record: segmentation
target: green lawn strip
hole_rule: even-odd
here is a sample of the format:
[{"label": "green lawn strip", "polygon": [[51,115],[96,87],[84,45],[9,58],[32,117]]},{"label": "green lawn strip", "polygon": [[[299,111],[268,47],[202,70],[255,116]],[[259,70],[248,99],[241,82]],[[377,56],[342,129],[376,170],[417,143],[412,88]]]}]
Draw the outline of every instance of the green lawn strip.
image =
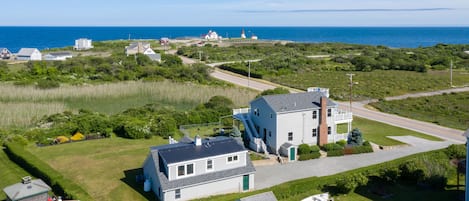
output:
[{"label": "green lawn strip", "polygon": [[[22,177],[30,175],[30,174],[15,163],[10,160],[3,150],[0,150],[0,181],[0,189],[4,189],[6,187],[20,182]],[[6,195],[2,192],[1,194],[0,192],[0,200],[4,200],[6,199]]]},{"label": "green lawn strip", "polygon": [[405,143],[391,139],[386,136],[408,136],[408,135],[434,141],[442,141],[442,139],[433,136],[427,135],[406,129],[397,127],[379,122],[366,119],[354,116],[353,123],[353,128],[358,128],[363,132],[364,139],[383,146],[401,145]]},{"label": "green lawn strip", "polygon": [[415,98],[410,98],[402,100],[388,101],[382,101],[369,104],[383,112],[395,114],[406,117],[433,123],[440,125],[457,129],[466,130],[469,126],[469,92],[463,92],[461,93],[453,93],[434,96]]},{"label": "green lawn strip", "polygon": [[[56,146],[40,147],[31,146],[27,149],[39,158],[44,161],[67,178],[77,183],[90,194],[93,200],[131,200],[136,201],[155,200],[154,193],[144,193],[139,191],[144,185],[135,183],[135,173],[142,165],[149,152],[149,147],[163,144],[167,144],[167,140],[157,137],[151,139],[131,140],[112,136],[112,138],[70,143]],[[175,137],[180,139],[180,136]]]},{"label": "green lawn strip", "polygon": [[[443,151],[442,149],[434,151],[416,154],[390,161],[337,174],[329,176],[319,177],[312,177],[288,182],[264,189],[245,193],[239,193],[227,194],[200,199],[197,200],[202,201],[214,201],[237,200],[241,198],[260,193],[269,191],[273,191],[279,201],[295,201],[300,200],[315,194],[318,194],[324,191],[324,187],[330,185],[334,185],[337,180],[347,175],[361,173],[365,175],[376,175],[381,169],[386,168],[398,167],[401,164],[405,163],[411,159],[423,156],[430,156],[434,153]],[[456,188],[455,185],[456,172],[455,168],[451,172],[446,189],[443,191],[435,191],[431,189],[424,190],[415,188],[417,186],[407,185],[403,186],[399,184],[392,186],[394,195],[388,199],[384,199],[371,193],[366,190],[359,188],[354,192],[344,195],[336,195],[335,200],[359,201],[366,200],[388,200],[405,201],[418,200],[423,196],[428,200],[435,200],[435,201],[454,196]]]}]

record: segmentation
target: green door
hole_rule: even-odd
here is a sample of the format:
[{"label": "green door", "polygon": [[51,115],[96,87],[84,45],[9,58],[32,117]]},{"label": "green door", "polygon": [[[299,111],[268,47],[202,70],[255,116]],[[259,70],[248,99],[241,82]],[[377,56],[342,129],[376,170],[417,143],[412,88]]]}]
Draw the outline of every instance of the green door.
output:
[{"label": "green door", "polygon": [[295,149],[296,148],[292,147],[290,149],[290,161],[295,161],[296,157]]},{"label": "green door", "polygon": [[249,190],[249,175],[244,175],[243,178],[243,191],[245,191]]}]

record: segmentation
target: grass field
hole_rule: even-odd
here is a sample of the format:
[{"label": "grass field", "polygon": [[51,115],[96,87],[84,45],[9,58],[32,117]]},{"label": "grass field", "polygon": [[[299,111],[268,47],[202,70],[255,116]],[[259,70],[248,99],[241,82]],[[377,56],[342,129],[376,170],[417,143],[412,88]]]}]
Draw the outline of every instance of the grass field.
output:
[{"label": "grass field", "polygon": [[404,100],[388,101],[382,101],[370,104],[381,111],[420,120],[437,124],[448,127],[464,130],[469,128],[469,91],[464,93],[454,93],[435,96],[415,98],[409,98]]},{"label": "grass field", "polygon": [[408,135],[430,140],[435,141],[442,141],[442,139],[432,136],[405,129],[374,121],[354,116],[352,127],[355,128],[359,128],[363,135],[364,139],[383,146],[401,145],[405,143],[391,139],[386,136],[404,136]]},{"label": "grass field", "polygon": [[[408,71],[380,70],[376,70],[371,72],[354,72],[353,82],[359,82],[353,86],[353,100],[361,100],[373,98],[380,98],[424,91],[429,91],[433,90],[446,89],[450,88],[449,71],[430,71],[426,73],[421,73]],[[279,84],[303,90],[313,86],[329,88],[332,99],[345,100],[349,100],[349,80],[346,74],[350,72],[330,70],[332,71],[324,71],[306,72],[276,76],[265,76],[266,79]],[[453,85],[458,86],[469,85],[469,72],[461,70],[453,72]]]},{"label": "grass field", "polygon": [[129,108],[138,107],[151,103],[155,103],[165,106],[173,107],[180,110],[187,110],[201,103],[208,101],[212,96],[221,95],[232,99],[236,106],[245,106],[256,96],[258,92],[242,88],[217,86],[210,86],[185,83],[178,83],[167,81],[160,82],[124,82],[96,85],[72,86],[62,86],[56,89],[42,90],[29,86],[23,87],[15,86],[11,84],[0,84],[0,117],[0,127],[17,126],[29,126],[34,120],[46,115],[54,114],[66,110],[70,110],[87,109],[93,111],[110,114],[118,113]]},{"label": "grass field", "polygon": [[[144,200],[155,200],[153,193],[142,194],[133,188],[135,184],[135,170],[141,167],[149,151],[149,147],[167,143],[167,141],[159,137],[155,137],[149,140],[131,140],[112,136],[113,138],[73,143],[69,144],[45,147],[40,148],[35,146],[31,146],[27,149],[35,155],[46,162],[52,167],[60,172],[66,177],[74,181],[81,186],[92,196],[94,200],[131,200],[135,201]],[[143,187],[143,183],[142,186],[138,186],[142,191]]]},{"label": "grass field", "polygon": [[[20,167],[15,164],[14,162],[10,161],[8,157],[2,149],[0,149],[0,189],[2,189],[6,187],[20,182],[22,177],[30,175],[29,173],[28,173]],[[1,194],[0,192],[0,200],[4,200],[6,199],[6,195],[2,192]]]}]

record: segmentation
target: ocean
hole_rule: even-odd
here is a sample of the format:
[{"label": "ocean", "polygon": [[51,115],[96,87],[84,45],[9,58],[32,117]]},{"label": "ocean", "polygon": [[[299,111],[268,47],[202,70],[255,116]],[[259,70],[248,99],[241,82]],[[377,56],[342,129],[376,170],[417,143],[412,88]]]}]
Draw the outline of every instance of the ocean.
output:
[{"label": "ocean", "polygon": [[0,27],[0,47],[5,47],[9,49],[13,52],[17,52],[21,47],[30,47],[43,49],[70,46],[74,46],[74,40],[80,38],[87,38],[97,41],[125,39],[131,38],[132,39],[158,39],[162,37],[176,38],[187,37],[199,37],[205,34],[210,30],[216,31],[221,36],[225,38],[240,37],[241,31],[244,28],[247,38],[254,34],[260,39],[273,40],[286,40],[298,42],[316,43],[327,42],[335,42],[372,45],[382,45],[395,48],[414,47],[423,47],[432,46],[439,43],[452,44],[469,44],[469,27]]}]

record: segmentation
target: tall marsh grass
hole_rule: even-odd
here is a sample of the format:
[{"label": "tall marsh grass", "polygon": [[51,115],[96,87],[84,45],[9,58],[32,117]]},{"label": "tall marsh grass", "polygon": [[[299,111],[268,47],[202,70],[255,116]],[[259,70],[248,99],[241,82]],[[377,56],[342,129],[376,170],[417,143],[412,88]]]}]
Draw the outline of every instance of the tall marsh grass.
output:
[{"label": "tall marsh grass", "polygon": [[190,83],[178,83],[169,81],[153,82],[146,82],[135,81],[131,82],[123,82],[94,85],[71,86],[67,85],[55,89],[41,90],[31,86],[17,86],[7,83],[0,84],[0,115],[0,126],[12,126],[19,125],[24,126],[30,124],[34,118],[39,118],[43,116],[68,110],[84,109],[111,114],[119,112],[132,107],[137,107],[152,103],[156,103],[165,106],[172,106],[178,109],[186,109],[191,108],[198,104],[208,101],[212,97],[218,95],[225,96],[233,100],[237,107],[247,106],[252,99],[257,95],[257,92],[243,88],[216,86],[209,86]]}]

